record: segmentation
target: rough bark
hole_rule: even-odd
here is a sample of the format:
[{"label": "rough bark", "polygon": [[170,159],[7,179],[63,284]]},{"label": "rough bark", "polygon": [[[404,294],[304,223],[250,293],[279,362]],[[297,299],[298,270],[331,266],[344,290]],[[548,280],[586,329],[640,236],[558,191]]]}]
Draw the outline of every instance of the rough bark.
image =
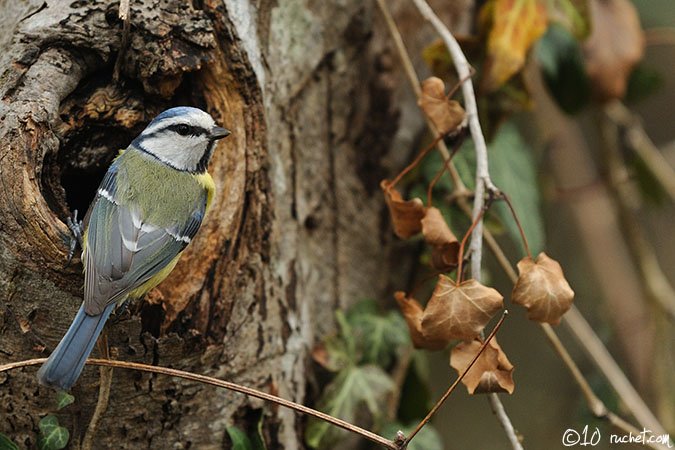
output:
[{"label": "rough bark", "polygon": [[[107,327],[115,358],[169,366],[214,375],[304,402],[310,364],[308,352],[316,338],[332,330],[334,308],[363,297],[380,295],[386,285],[388,232],[382,232],[382,201],[377,190],[379,159],[388,147],[396,125],[390,106],[389,66],[370,40],[372,6],[356,0],[328,3],[311,1],[275,2],[148,0],[132,3],[129,47],[121,53],[122,29],[116,2],[20,1],[1,9],[3,29],[15,31],[0,40],[0,247],[0,363],[45,356],[63,335],[81,302],[82,278],[79,259],[65,267],[69,233],[64,222],[72,209],[85,210],[109,162],[153,116],[168,106],[187,104],[202,106],[233,133],[219,146],[210,169],[219,188],[212,212],[171,277],[139,304]],[[233,424],[253,430],[261,419],[269,448],[302,448],[302,419],[287,411],[222,390],[169,378],[117,370],[114,374],[110,404],[97,432],[96,448],[229,448],[225,428]],[[26,447],[35,447],[39,417],[54,410],[54,393],[37,385],[34,368],[0,375],[0,431]],[[58,413],[62,423],[69,428],[75,448],[89,422],[97,397],[98,370],[87,368],[73,391],[77,403]],[[111,76],[119,54],[122,65],[118,83]]]}]

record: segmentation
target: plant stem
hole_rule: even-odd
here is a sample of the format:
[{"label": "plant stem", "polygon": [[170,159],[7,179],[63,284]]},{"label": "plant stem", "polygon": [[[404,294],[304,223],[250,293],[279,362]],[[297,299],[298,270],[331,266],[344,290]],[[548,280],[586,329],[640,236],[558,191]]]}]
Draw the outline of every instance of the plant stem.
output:
[{"label": "plant stem", "polygon": [[[642,426],[652,430],[657,434],[666,434],[665,429],[644,402],[599,338],[576,307],[572,305],[571,309],[563,316],[563,321],[569,328],[579,343],[614,389],[623,403]],[[634,432],[635,428],[607,409],[604,404],[595,394],[587,381],[552,327],[547,324],[539,324],[553,348],[563,362],[584,395],[588,408],[594,415],[609,420],[613,425],[627,433]],[[490,232],[485,230],[485,240],[504,272],[515,285],[518,277],[516,272],[501,248]],[[469,217],[471,213],[471,209],[464,198],[460,198],[458,204]]]},{"label": "plant stem", "polygon": [[529,245],[528,241],[524,232],[524,230],[517,214],[516,213],[508,195],[502,191],[501,196],[504,201],[505,201],[509,208],[513,218],[515,221],[521,237],[521,239],[525,248],[526,252],[530,259],[532,259],[532,254]]},{"label": "plant stem", "polygon": [[491,332],[486,338],[478,352],[460,375],[446,391],[440,399],[439,399],[426,416],[417,426],[413,432],[408,436],[401,447],[403,450],[417,434],[430,420],[454,390],[459,383],[465,376],[478,359],[497,332],[503,323],[508,314],[508,310],[504,310],[501,317]]},{"label": "plant stem", "polygon": [[[84,436],[81,447],[82,450],[92,450],[94,446],[96,431],[108,406],[112,381],[113,367],[99,367],[100,381],[98,398],[95,409]],[[105,359],[110,359],[107,330],[104,330],[97,343],[100,352]]]},{"label": "plant stem", "polygon": [[618,125],[625,129],[625,137],[626,143],[642,161],[647,168],[668,195],[671,201],[675,203],[675,170],[659,150],[651,139],[647,134],[639,119],[619,101],[614,101],[606,106],[604,110],[610,119]]},{"label": "plant stem", "polygon": [[[404,72],[417,98],[420,98],[422,93],[419,79],[416,74],[411,60],[406,49],[400,34],[385,0],[376,0],[377,3],[396,48],[397,53],[402,63]],[[453,163],[449,163],[448,168],[455,190],[464,194],[467,190],[456,169]],[[436,146],[445,162],[450,159],[450,153],[444,141],[440,140]],[[440,136],[439,132],[430,120],[424,115],[428,127],[435,139]]]},{"label": "plant stem", "polygon": [[[351,432],[391,450],[400,450],[400,447],[391,441],[381,436],[345,421],[331,416],[325,413],[273,395],[248,387],[204,375],[158,366],[114,360],[89,358],[85,363],[91,365],[128,369],[177,377],[223,388],[267,401],[319,419]],[[48,358],[38,358],[0,365],[0,373],[13,369],[43,364]]]},{"label": "plant stem", "polygon": [[[471,68],[457,41],[452,34],[424,0],[412,0],[424,18],[431,23],[444,42],[451,56],[459,78],[464,81],[461,86],[463,94],[464,106],[476,154],[476,184],[474,200],[473,216],[474,220],[483,208],[484,196],[485,192],[499,192],[491,180],[489,173],[487,151],[487,146],[482,131],[478,116],[477,104],[471,77]],[[482,221],[477,224],[473,233],[470,247],[472,254],[472,278],[480,281],[480,276],[482,253]]]},{"label": "plant stem", "polygon": [[484,207],[479,214],[473,221],[471,225],[465,234],[461,242],[458,254],[458,265],[456,279],[456,284],[458,287],[462,280],[463,276],[463,267],[464,251],[467,239],[471,236],[472,232],[483,217],[485,211],[488,207]]},{"label": "plant stem", "polygon": [[389,187],[393,187],[410,171],[418,165],[421,161],[428,153],[431,150],[436,146],[438,142],[442,141],[444,136],[440,135],[434,139],[431,144],[418,153],[414,160],[407,166],[389,183]]},{"label": "plant stem", "polygon": [[[451,56],[460,80],[464,80],[462,87],[464,106],[476,153],[476,183],[472,216],[473,220],[477,222],[472,234],[470,247],[471,255],[471,277],[480,282],[481,276],[483,227],[482,218],[479,217],[484,208],[486,191],[492,196],[499,191],[493,183],[489,174],[487,147],[482,131],[479,119],[476,99],[471,78],[472,70],[457,41],[449,30],[432,10],[425,0],[412,0],[424,18],[431,23],[444,42]],[[489,400],[493,411],[505,431],[511,445],[515,450],[522,450],[522,446],[509,417],[506,413],[496,393],[490,393]]]}]

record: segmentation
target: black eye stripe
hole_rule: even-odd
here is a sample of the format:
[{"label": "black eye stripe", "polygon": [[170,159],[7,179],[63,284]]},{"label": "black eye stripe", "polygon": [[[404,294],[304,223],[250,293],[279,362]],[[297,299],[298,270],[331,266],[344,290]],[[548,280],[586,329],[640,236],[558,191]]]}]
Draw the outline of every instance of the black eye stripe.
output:
[{"label": "black eye stripe", "polygon": [[208,135],[208,131],[204,128],[197,126],[190,125],[186,124],[173,124],[166,127],[165,129],[170,130],[178,134],[188,136],[186,135],[197,136],[204,135]]}]

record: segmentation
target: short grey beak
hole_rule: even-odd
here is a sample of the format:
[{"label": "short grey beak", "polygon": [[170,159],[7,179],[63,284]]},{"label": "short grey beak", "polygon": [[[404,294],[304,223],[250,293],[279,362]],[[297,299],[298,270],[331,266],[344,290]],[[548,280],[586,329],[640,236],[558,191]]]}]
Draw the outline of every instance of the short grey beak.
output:
[{"label": "short grey beak", "polygon": [[231,133],[230,131],[222,127],[214,126],[211,131],[211,135],[212,139],[216,140],[221,139],[230,135]]}]

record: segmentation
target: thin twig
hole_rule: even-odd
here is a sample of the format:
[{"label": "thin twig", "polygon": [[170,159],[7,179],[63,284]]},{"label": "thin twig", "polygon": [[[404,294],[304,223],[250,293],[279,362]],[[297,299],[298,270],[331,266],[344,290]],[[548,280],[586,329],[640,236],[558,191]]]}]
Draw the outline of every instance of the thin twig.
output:
[{"label": "thin twig", "polygon": [[[108,406],[112,380],[113,368],[100,366],[99,371],[100,375],[99,380],[99,392],[96,406],[82,442],[81,450],[92,450],[94,447],[94,439],[99,425]],[[97,343],[103,358],[110,359],[108,343],[107,333],[105,329]]]},{"label": "thin twig", "polygon": [[418,165],[421,161],[434,147],[438,142],[442,141],[443,136],[438,136],[427,147],[420,151],[413,161],[407,166],[389,183],[389,187],[393,187],[409,172]]},{"label": "thin twig", "polygon": [[[597,418],[606,420],[617,428],[627,433],[636,434],[640,434],[641,431],[608,409],[604,403],[597,397],[577,366],[556,334],[553,329],[549,324],[544,323],[540,324],[548,339],[555,349],[574,377],[582,392],[591,411]],[[648,446],[655,449],[663,450],[668,447],[652,443],[644,443]],[[656,434],[665,434],[665,431],[655,431],[660,428],[649,428]]]},{"label": "thin twig", "polygon": [[473,358],[469,364],[451,386],[446,391],[440,399],[439,399],[426,416],[417,426],[413,432],[407,437],[401,448],[404,449],[416,435],[431,419],[454,390],[459,383],[465,376],[483,352],[489,343],[496,334],[508,314],[508,310],[504,310],[500,319],[491,332],[484,341],[478,352]]},{"label": "thin twig", "polygon": [[577,308],[573,306],[563,317],[564,322],[596,366],[604,373],[609,383],[618,394],[622,402],[636,419],[640,425],[651,430],[656,434],[663,434],[667,432],[632,385],[616,362],[609,353],[603,343]]},{"label": "thin twig", "polygon": [[[659,263],[652,247],[644,233],[635,213],[630,196],[623,181],[623,175],[628,171],[620,154],[620,145],[618,127],[610,118],[610,113],[602,113],[598,119],[601,139],[600,147],[604,156],[603,160],[606,165],[606,177],[610,192],[618,213],[618,218],[628,247],[644,281],[643,288],[649,299],[653,301],[669,315],[671,320],[675,320],[675,292]],[[615,105],[615,114],[619,107]]]},{"label": "thin twig", "polygon": [[511,213],[513,218],[516,223],[518,229],[527,255],[532,259],[532,254],[529,245],[528,241],[518,215],[517,215],[508,195],[502,192],[501,197],[506,203]]},{"label": "thin twig", "polygon": [[[464,106],[476,154],[476,184],[474,200],[473,218],[477,218],[483,207],[485,191],[499,192],[490,177],[488,165],[487,147],[478,116],[477,104],[471,77],[471,67],[468,62],[458,43],[452,34],[424,0],[412,0],[424,18],[429,21],[436,31],[440,35],[450,54],[459,78],[465,80],[462,87]],[[482,221],[474,229],[470,246],[472,253],[472,275],[474,279],[480,280],[480,274],[482,254]]]},{"label": "thin twig", "polygon": [[[416,74],[411,60],[406,49],[401,36],[385,0],[376,0],[378,6],[381,11],[389,32],[395,45],[397,53],[403,66],[404,71],[413,90],[417,98],[420,98],[422,93],[419,79]],[[467,190],[453,163],[448,163],[448,172],[452,180],[455,190],[462,193],[467,191]],[[448,149],[444,141],[440,140],[437,145],[437,147],[444,161],[449,161],[451,157]],[[438,138],[440,133],[429,119],[424,115],[428,127],[434,137]]]},{"label": "thin twig", "polygon": [[391,374],[391,377],[396,387],[392,392],[387,401],[386,415],[386,419],[391,422],[395,421],[400,403],[401,396],[403,389],[403,385],[407,376],[412,359],[414,349],[412,345],[408,345],[399,354]]},{"label": "thin twig", "polygon": [[[622,402],[642,426],[653,431],[657,434],[666,434],[665,429],[644,402],[599,338],[575,306],[573,304],[571,308],[563,317],[563,321],[569,328],[579,343],[614,389]],[[634,427],[621,419],[607,409],[603,402],[598,398],[552,327],[547,324],[539,324],[555,351],[561,359],[584,395],[589,410],[595,415],[606,418],[614,425],[627,433],[633,431]],[[489,231],[485,230],[485,241],[502,269],[514,284],[518,277],[516,272],[494,237]],[[460,198],[457,203],[467,216],[471,216],[471,209],[464,198]]]},{"label": "thin twig", "polygon": [[476,216],[471,225],[465,234],[460,244],[458,255],[458,263],[456,279],[456,285],[459,286],[462,281],[463,275],[463,264],[464,254],[466,242],[468,238],[471,234],[477,225],[482,219],[487,207],[483,207],[477,218]]},{"label": "thin twig", "polygon": [[460,138],[454,144],[449,158],[445,160],[440,170],[436,174],[429,184],[427,191],[427,206],[432,208],[432,197],[433,189],[440,178],[445,171],[448,170],[452,162],[452,159],[461,147],[462,143],[464,142],[464,138]]},{"label": "thin twig", "polygon": [[[471,78],[472,69],[458,43],[452,34],[424,0],[412,0],[425,19],[429,21],[444,42],[450,54],[459,78],[466,81],[462,84],[464,106],[476,154],[476,182],[472,217],[476,224],[472,235],[470,247],[471,255],[471,277],[480,282],[481,276],[483,228],[483,223],[479,216],[484,207],[486,191],[492,195],[499,192],[490,177],[488,164],[487,147],[479,119],[476,99]],[[493,411],[506,433],[513,449],[523,449],[522,445],[509,417],[505,411],[496,393],[490,393],[489,400]]]},{"label": "thin twig", "polygon": [[614,101],[606,106],[604,109],[609,118],[618,125],[625,129],[627,135],[625,135],[628,146],[634,151],[664,190],[668,195],[671,201],[675,203],[675,170],[666,159],[647,134],[639,118],[635,115],[619,101]]},{"label": "thin twig", "polygon": [[[594,332],[588,325],[575,306],[562,318],[575,336],[582,347],[591,357],[600,371],[607,379],[614,388],[621,400],[641,424],[653,430],[663,430],[663,428],[637,393],[615,361]],[[392,18],[385,0],[376,0],[394,42],[405,72],[412,88],[418,96],[421,92],[420,84],[395,23]],[[487,244],[496,258],[501,268],[514,283],[517,279],[517,273],[492,234],[486,229],[483,234]],[[471,217],[471,208],[466,201],[470,194],[457,174],[454,164],[449,163],[450,171],[456,189],[452,195],[462,209]],[[581,374],[571,357],[566,363],[566,367],[573,373]],[[443,149],[445,143],[439,142],[439,151],[446,162],[450,153]],[[593,336],[594,340],[588,339],[576,316],[587,326],[588,336]],[[578,384],[583,383],[587,384],[582,374],[580,378],[573,377]],[[437,133],[432,124],[427,121],[430,129]],[[622,427],[617,423],[618,427],[628,432],[628,427]],[[562,357],[558,350],[554,345],[554,350]],[[596,346],[592,344],[593,340],[598,342]],[[562,343],[560,349],[566,350]],[[612,366],[617,370],[609,370]],[[649,421],[648,416],[655,419]],[[649,425],[651,422],[659,425]],[[589,409],[593,408],[589,403]]]},{"label": "thin twig", "polygon": [[[400,450],[400,447],[391,441],[383,437],[345,421],[331,416],[322,412],[258,390],[204,375],[163,367],[124,361],[91,358],[86,361],[86,365],[92,365],[128,369],[177,377],[223,388],[257,398],[262,399],[313,417],[359,435],[386,448],[393,450]],[[0,373],[13,369],[43,364],[48,358],[38,358],[0,365]]]}]

